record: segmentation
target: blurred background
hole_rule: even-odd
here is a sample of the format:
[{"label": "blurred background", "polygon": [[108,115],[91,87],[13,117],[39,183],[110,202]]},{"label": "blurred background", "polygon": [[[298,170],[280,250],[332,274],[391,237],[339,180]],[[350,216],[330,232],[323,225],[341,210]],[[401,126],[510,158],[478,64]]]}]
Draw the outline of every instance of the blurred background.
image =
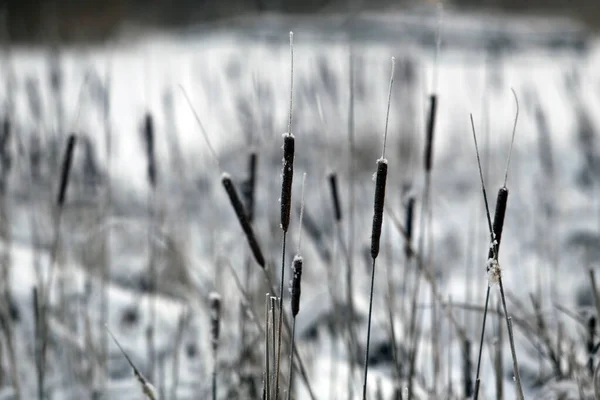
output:
[{"label": "blurred background", "polygon": [[[105,40],[125,29],[147,29],[177,27],[196,24],[200,22],[211,22],[259,13],[280,13],[305,15],[353,12],[360,10],[380,11],[385,10],[408,10],[418,8],[432,1],[404,0],[374,0],[370,1],[350,0],[89,0],[85,1],[65,0],[3,0],[0,4],[0,9],[4,11],[5,32],[12,40],[29,42],[55,40],[74,41],[89,40],[98,41]],[[595,30],[600,29],[600,6],[594,0],[480,0],[450,0],[444,5],[451,9],[497,13],[508,12],[521,15],[545,15],[578,20]]]}]

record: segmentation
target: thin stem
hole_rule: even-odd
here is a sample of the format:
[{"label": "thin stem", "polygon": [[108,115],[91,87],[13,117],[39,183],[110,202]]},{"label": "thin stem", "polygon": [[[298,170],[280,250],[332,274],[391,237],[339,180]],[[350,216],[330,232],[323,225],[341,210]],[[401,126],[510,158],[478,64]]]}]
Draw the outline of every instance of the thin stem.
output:
[{"label": "thin stem", "polygon": [[484,343],[485,329],[487,316],[488,308],[490,293],[490,284],[487,287],[485,304],[483,314],[483,320],[480,341],[479,349],[478,354],[478,360],[476,370],[476,377],[474,393],[474,400],[478,399],[479,390],[480,382],[480,372],[482,353]]},{"label": "thin stem", "polygon": [[282,251],[281,273],[280,284],[280,291],[279,304],[278,329],[277,352],[276,370],[275,387],[275,400],[277,400],[279,396],[279,384],[280,372],[281,350],[282,334],[283,312],[283,297],[285,266],[285,260],[286,244],[287,232],[283,232]]},{"label": "thin stem", "polygon": [[373,300],[373,294],[375,274],[375,268],[376,260],[377,259],[373,258],[371,278],[370,295],[369,307],[368,318],[367,337],[365,355],[364,367],[363,386],[362,399],[366,400],[367,386],[368,367],[369,359],[369,352],[371,329],[372,312]]},{"label": "thin stem", "polygon": [[293,320],[292,325],[291,350],[290,355],[289,372],[289,375],[287,400],[291,400],[292,385],[293,379],[293,371],[294,351],[294,347],[295,343],[294,342],[295,334],[296,322],[296,318],[294,316]]},{"label": "thin stem", "polygon": [[517,390],[517,398],[520,400],[524,400],[524,397],[520,377],[517,358],[515,348],[514,341],[514,337],[512,327],[512,318],[508,316],[504,291],[501,275],[500,277],[499,275],[498,280],[503,308],[506,321],[510,344],[511,351],[511,355],[513,360],[513,369]]}]

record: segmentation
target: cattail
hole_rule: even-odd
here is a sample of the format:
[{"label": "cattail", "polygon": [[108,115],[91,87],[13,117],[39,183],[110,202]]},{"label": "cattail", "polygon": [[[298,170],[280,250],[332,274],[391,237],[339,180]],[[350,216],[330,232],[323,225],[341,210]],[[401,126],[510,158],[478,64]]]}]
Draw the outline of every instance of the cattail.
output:
[{"label": "cattail", "polygon": [[295,319],[299,311],[300,307],[301,285],[301,280],[303,264],[303,257],[296,255],[293,261],[292,270],[293,276],[291,288],[291,305],[292,315]]},{"label": "cattail", "polygon": [[386,159],[380,158],[382,159],[377,160],[377,169],[374,202],[374,211],[372,227],[371,246],[371,255],[373,259],[376,259],[379,253],[380,247],[380,240],[382,228],[384,204],[388,165]]},{"label": "cattail", "polygon": [[415,201],[414,197],[409,197],[406,207],[406,216],[405,227],[406,231],[405,254],[408,259],[412,254],[412,243],[413,233],[414,213],[414,209]]},{"label": "cattail", "polygon": [[336,222],[340,222],[342,219],[342,212],[339,199],[338,184],[337,177],[336,173],[331,172],[328,177],[330,189],[333,205],[335,218]]},{"label": "cattail", "polygon": [[283,134],[284,142],[283,148],[284,154],[283,159],[282,182],[280,202],[281,202],[281,227],[283,231],[281,273],[280,284],[278,336],[277,347],[277,358],[275,382],[275,400],[278,400],[279,392],[280,363],[281,355],[282,330],[283,314],[283,296],[285,269],[286,238],[290,220],[292,191],[293,175],[293,167],[295,148],[295,139],[292,133],[293,87],[294,56],[293,45],[293,32],[290,32],[290,98],[289,109],[288,132]]},{"label": "cattail", "polygon": [[239,222],[245,235],[256,262],[263,268],[265,267],[265,260],[251,225],[249,222],[243,206],[232,180],[229,174],[223,172],[221,179],[223,185],[233,207]]},{"label": "cattail", "polygon": [[5,186],[7,177],[11,167],[11,156],[10,151],[9,144],[11,129],[10,119],[7,115],[2,122],[2,127],[0,133],[0,164],[2,168],[0,178],[0,190],[3,191]]},{"label": "cattail", "polygon": [[63,207],[64,203],[68,184],[68,180],[72,164],[73,154],[76,141],[76,134],[71,134],[68,138],[66,151],[64,155],[61,171],[61,177],[58,196],[57,200],[59,207]]},{"label": "cattail", "polygon": [[294,355],[295,341],[296,317],[300,308],[301,286],[301,280],[303,265],[303,258],[297,254],[293,259],[292,268],[293,278],[292,278],[290,291],[291,293],[291,307],[293,320],[292,327],[291,345],[290,356],[288,389],[287,400],[291,400],[293,379],[293,371]]},{"label": "cattail", "polygon": [[492,259],[497,258],[500,246],[505,216],[506,214],[507,201],[509,193],[507,187],[501,187],[498,192],[496,205],[493,224],[493,232],[494,242],[490,247],[488,255],[488,259]]},{"label": "cattail", "polygon": [[10,118],[7,116],[2,122],[2,126],[0,134],[0,161],[2,165],[3,169],[3,173],[9,172],[10,164],[10,155],[8,143],[9,143],[11,131],[11,127]]},{"label": "cattail", "polygon": [[209,295],[211,314],[211,341],[213,352],[217,351],[220,332],[221,305],[221,297],[217,292],[213,292]]},{"label": "cattail", "polygon": [[242,192],[245,202],[246,214],[249,222],[252,223],[254,219],[255,190],[256,180],[257,158],[257,153],[253,151],[249,156],[248,165],[249,175],[248,180],[244,183]]},{"label": "cattail", "polygon": [[388,164],[385,155],[391,99],[395,68],[395,58],[392,57],[391,75],[389,89],[387,108],[383,141],[383,148],[381,157],[377,161],[377,168],[375,189],[374,202],[374,210],[371,240],[371,254],[373,262],[372,264],[370,294],[367,331],[367,336],[365,352],[363,386],[362,399],[366,400],[367,394],[367,386],[369,355],[369,350],[371,330],[372,313],[376,259],[379,253],[380,247],[380,241],[383,219],[383,215]]},{"label": "cattail", "polygon": [[463,374],[464,388],[465,398],[470,398],[473,393],[472,373],[471,350],[471,343],[468,339],[463,342]]},{"label": "cattail", "polygon": [[148,181],[151,187],[154,188],[156,187],[157,176],[156,165],[155,153],[154,130],[154,125],[152,115],[149,113],[147,113],[144,120],[144,126],[143,130],[144,134],[144,139],[146,147],[146,153],[148,161],[147,171],[147,175]]},{"label": "cattail", "polygon": [[289,226],[291,209],[292,186],[293,180],[293,168],[295,148],[295,137],[290,133],[285,133],[283,136],[284,140],[284,144],[283,148],[284,152],[282,177],[281,200],[281,227],[284,232],[287,232]]},{"label": "cattail", "polygon": [[213,363],[212,386],[212,399],[217,400],[217,354],[220,329],[221,305],[221,296],[215,292],[211,292],[209,296],[211,312],[211,342],[213,354]]},{"label": "cattail", "polygon": [[588,334],[587,349],[589,358],[588,363],[588,368],[591,376],[593,376],[594,370],[594,353],[596,330],[597,321],[595,316],[591,316],[588,321]]},{"label": "cattail", "polygon": [[433,159],[433,142],[434,138],[435,124],[437,109],[437,95],[433,94],[430,97],[430,105],[428,119],[427,124],[425,154],[425,171],[430,172],[432,167]]}]

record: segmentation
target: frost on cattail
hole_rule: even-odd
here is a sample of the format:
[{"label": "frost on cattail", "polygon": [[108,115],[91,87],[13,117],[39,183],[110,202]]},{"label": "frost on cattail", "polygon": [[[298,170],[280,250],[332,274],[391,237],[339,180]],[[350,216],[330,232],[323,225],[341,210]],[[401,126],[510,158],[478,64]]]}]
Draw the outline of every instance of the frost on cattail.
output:
[{"label": "frost on cattail", "polygon": [[218,345],[219,338],[220,334],[220,328],[221,306],[221,296],[215,292],[211,292],[209,296],[211,313],[211,342],[213,351],[216,352]]},{"label": "frost on cattail", "polygon": [[134,374],[141,386],[142,390],[142,391],[146,396],[148,399],[152,400],[156,400],[160,397],[158,397],[156,388],[141,375],[137,369],[134,369]]},{"label": "frost on cattail", "polygon": [[134,375],[140,384],[142,391],[146,396],[150,400],[157,400],[158,398],[157,392],[155,388],[139,371],[128,355],[117,340],[111,331],[106,327],[109,334],[133,370]]},{"label": "frost on cattail", "polygon": [[334,214],[336,222],[340,222],[342,219],[342,213],[339,198],[338,186],[337,175],[334,173],[329,173],[328,178],[330,189],[333,205],[334,210]]},{"label": "frost on cattail", "polygon": [[492,245],[490,249],[488,254],[488,258],[492,258],[497,257],[499,252],[504,223],[506,212],[507,202],[509,190],[505,187],[501,187],[498,192],[495,211],[493,225],[492,229],[493,233],[494,241],[496,245]]},{"label": "frost on cattail", "polygon": [[280,200],[281,204],[281,228],[286,233],[289,227],[291,207],[292,188],[293,178],[293,168],[295,149],[295,137],[290,133],[284,133],[283,136],[284,140],[284,144],[283,148],[284,152],[283,163],[281,196]]},{"label": "frost on cattail", "polygon": [[427,172],[431,171],[433,160],[433,142],[434,138],[435,124],[437,108],[437,95],[434,94],[430,96],[430,105],[427,123],[426,139],[425,154],[425,171]]},{"label": "frost on cattail", "polygon": [[303,257],[296,255],[294,258],[292,265],[292,270],[293,276],[291,284],[291,303],[292,315],[295,319],[299,311],[300,306],[301,288],[301,280],[303,265]]},{"label": "frost on cattail", "polygon": [[265,267],[265,260],[261,249],[254,233],[252,226],[249,222],[243,205],[237,193],[237,191],[229,174],[223,172],[221,180],[227,194],[233,207],[239,222],[245,235],[256,262],[263,268]]},{"label": "frost on cattail", "polygon": [[155,144],[154,125],[152,116],[150,113],[146,113],[144,120],[143,131],[148,165],[147,166],[147,175],[148,181],[151,187],[154,188],[156,187],[157,175],[156,167],[155,150]]},{"label": "frost on cattail", "polygon": [[67,141],[67,145],[62,164],[61,169],[61,173],[59,189],[58,197],[57,202],[61,208],[64,204],[68,183],[69,176],[72,164],[74,149],[76,141],[76,134],[70,134]]},{"label": "frost on cattail", "polygon": [[377,166],[376,181],[374,201],[374,210],[371,241],[371,255],[373,259],[377,258],[380,248],[380,240],[382,228],[384,204],[388,165],[386,159],[381,158],[377,160]]},{"label": "frost on cattail", "polygon": [[487,261],[486,265],[488,274],[488,280],[489,286],[492,286],[500,282],[501,276],[501,269],[498,260],[495,258],[489,258]]}]

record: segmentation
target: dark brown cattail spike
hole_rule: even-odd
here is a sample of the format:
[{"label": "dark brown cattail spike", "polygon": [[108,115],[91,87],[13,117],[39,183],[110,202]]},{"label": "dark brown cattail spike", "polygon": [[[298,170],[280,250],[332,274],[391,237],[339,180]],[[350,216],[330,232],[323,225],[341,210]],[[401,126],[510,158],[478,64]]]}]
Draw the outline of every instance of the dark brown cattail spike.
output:
[{"label": "dark brown cattail spike", "polygon": [[220,332],[221,304],[221,296],[215,292],[211,292],[209,297],[211,312],[211,345],[213,353],[213,363],[212,386],[212,400],[217,400],[217,355]]},{"label": "dark brown cattail spike", "polygon": [[494,242],[490,247],[488,255],[488,259],[498,258],[504,222],[506,213],[507,201],[509,192],[506,187],[501,187],[498,192],[496,205],[493,224],[493,228]]},{"label": "dark brown cattail spike", "polygon": [[463,370],[464,388],[465,398],[470,398],[473,393],[472,373],[471,352],[471,343],[469,340],[465,340],[463,344],[464,345],[463,352]]},{"label": "dark brown cattail spike", "polygon": [[292,188],[293,178],[293,168],[295,148],[295,137],[290,133],[286,133],[283,135],[284,139],[284,144],[283,148],[284,152],[282,177],[281,202],[281,228],[286,233],[289,227],[291,207]]},{"label": "dark brown cattail spike", "polygon": [[437,95],[433,94],[430,97],[430,105],[427,124],[425,154],[425,171],[427,172],[431,171],[433,160],[433,143],[434,137],[436,116],[437,110]]},{"label": "dark brown cattail spike", "polygon": [[221,304],[221,296],[215,292],[211,292],[209,296],[211,313],[211,343],[213,351],[217,351],[220,333]]},{"label": "dark brown cattail spike", "polygon": [[66,152],[65,152],[61,169],[61,177],[58,196],[57,202],[60,208],[64,205],[68,183],[69,176],[72,164],[72,160],[75,146],[76,142],[76,134],[70,134],[67,143]]},{"label": "dark brown cattail spike", "polygon": [[414,213],[414,209],[415,201],[414,197],[409,197],[406,207],[406,218],[405,225],[406,233],[405,254],[408,259],[412,254],[412,239],[413,235]]},{"label": "dark brown cattail spike", "polygon": [[332,199],[334,209],[334,213],[336,222],[340,222],[342,219],[342,212],[339,199],[338,184],[337,177],[336,173],[331,172],[328,177],[329,183]]},{"label": "dark brown cattail spike", "polygon": [[295,319],[299,311],[300,307],[301,285],[301,280],[303,264],[303,257],[296,255],[293,261],[292,270],[293,276],[291,288],[291,305],[292,315]]},{"label": "dark brown cattail spike", "polygon": [[152,115],[150,113],[146,113],[144,120],[144,128],[143,126],[144,139],[146,147],[147,163],[148,161],[147,171],[147,175],[148,181],[151,187],[154,188],[156,187],[157,176],[155,154],[154,126]]},{"label": "dark brown cattail spike", "polygon": [[255,190],[256,180],[257,158],[257,152],[252,152],[249,157],[248,166],[249,171],[249,175],[248,179],[243,186],[243,194],[245,201],[246,214],[249,222],[252,223],[254,219]]},{"label": "dark brown cattail spike", "polygon": [[383,159],[379,159],[377,162],[377,168],[376,183],[374,201],[374,210],[371,241],[371,255],[373,259],[377,258],[380,248],[380,241],[382,226],[385,195],[388,165],[387,164],[387,160]]},{"label": "dark brown cattail spike", "polygon": [[239,222],[245,235],[256,262],[263,268],[265,267],[265,260],[251,225],[248,220],[244,208],[229,174],[223,172],[222,177],[222,183],[233,207]]},{"label": "dark brown cattail spike", "polygon": [[588,338],[587,343],[588,357],[588,369],[591,377],[594,373],[594,348],[596,333],[597,322],[595,316],[591,316],[588,321]]}]

